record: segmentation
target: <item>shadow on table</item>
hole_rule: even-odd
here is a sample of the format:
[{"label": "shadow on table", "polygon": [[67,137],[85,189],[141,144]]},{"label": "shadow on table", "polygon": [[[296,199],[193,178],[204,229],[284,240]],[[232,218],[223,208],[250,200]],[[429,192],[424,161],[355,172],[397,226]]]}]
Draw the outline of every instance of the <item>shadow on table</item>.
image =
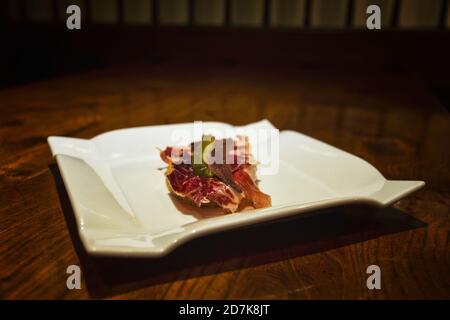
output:
[{"label": "shadow on table", "polygon": [[397,209],[391,207],[379,209],[366,206],[344,206],[252,226],[202,237],[191,241],[174,250],[170,255],[159,259],[145,258],[120,258],[94,257],[87,254],[79,238],[73,211],[57,165],[52,163],[49,167],[54,177],[61,205],[70,233],[71,238],[80,260],[89,294],[94,298],[100,298],[128,292],[153,285],[205,275],[218,273],[265,264],[290,258],[302,256],[376,238],[384,235],[426,226],[425,223]]}]

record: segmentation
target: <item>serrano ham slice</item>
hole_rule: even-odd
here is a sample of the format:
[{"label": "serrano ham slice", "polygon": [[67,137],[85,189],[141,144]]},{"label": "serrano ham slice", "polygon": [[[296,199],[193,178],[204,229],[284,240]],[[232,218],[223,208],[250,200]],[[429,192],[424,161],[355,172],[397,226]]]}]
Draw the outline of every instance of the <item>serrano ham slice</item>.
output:
[{"label": "serrano ham slice", "polygon": [[[257,165],[250,153],[248,137],[239,136],[233,140],[229,139],[217,140],[210,136],[206,136],[201,141],[192,143],[187,147],[175,147],[169,146],[160,152],[161,159],[168,165],[165,175],[169,191],[178,197],[198,207],[207,206],[221,207],[226,212],[235,212],[242,208],[241,204],[250,204],[255,208],[271,207],[271,197],[260,190],[257,184],[255,174]],[[195,158],[195,152],[201,152],[201,157]],[[219,153],[223,156],[216,160],[215,155]],[[196,163],[195,159],[201,159],[201,163]],[[227,148],[227,143],[231,143],[231,147]]]}]

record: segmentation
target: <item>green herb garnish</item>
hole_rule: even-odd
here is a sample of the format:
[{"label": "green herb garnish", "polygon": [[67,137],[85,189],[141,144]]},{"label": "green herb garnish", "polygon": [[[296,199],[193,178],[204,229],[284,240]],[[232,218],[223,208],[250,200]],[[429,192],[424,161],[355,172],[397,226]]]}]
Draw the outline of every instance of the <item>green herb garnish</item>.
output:
[{"label": "green herb garnish", "polygon": [[[209,135],[203,135],[202,138],[201,144],[201,148],[196,148],[198,149],[197,151],[194,145],[194,151],[193,149],[192,160],[192,167],[195,175],[202,177],[213,177],[214,175],[212,171],[209,168],[205,161],[205,155],[204,153],[207,146],[215,140],[213,136]],[[195,159],[198,162],[199,159],[201,159],[201,163],[195,163]]]}]

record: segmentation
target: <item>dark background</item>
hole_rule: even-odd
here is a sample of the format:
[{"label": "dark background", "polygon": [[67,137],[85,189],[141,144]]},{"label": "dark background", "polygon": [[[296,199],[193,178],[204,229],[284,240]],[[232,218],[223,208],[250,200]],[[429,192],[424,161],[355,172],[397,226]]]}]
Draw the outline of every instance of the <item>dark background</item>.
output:
[{"label": "dark background", "polygon": [[[283,65],[301,69],[323,68],[373,70],[406,70],[423,81],[448,109],[450,101],[450,54],[448,0],[380,0],[376,1],[356,0],[175,0],[86,0],[82,1],[44,0],[12,0],[0,2],[2,43],[0,57],[0,89],[51,77],[121,64],[211,64],[238,67],[244,65]],[[79,4],[82,12],[82,30],[68,30],[65,25],[65,8],[70,4]],[[369,30],[365,29],[366,7],[370,4],[378,4],[382,11],[382,30]]]}]

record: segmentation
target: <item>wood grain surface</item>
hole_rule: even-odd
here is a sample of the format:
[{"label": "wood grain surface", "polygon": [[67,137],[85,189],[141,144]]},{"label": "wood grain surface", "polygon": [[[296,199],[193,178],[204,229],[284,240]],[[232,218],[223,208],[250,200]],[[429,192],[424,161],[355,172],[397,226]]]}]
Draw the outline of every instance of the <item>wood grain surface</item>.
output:
[{"label": "wood grain surface", "polygon": [[[449,230],[450,182],[450,121],[448,112],[414,75],[398,71],[360,70],[315,68],[267,68],[178,66],[161,64],[132,66],[95,71],[47,80],[0,91],[0,299],[36,298],[41,299],[135,298],[141,299],[389,299],[450,298]],[[215,120],[240,125],[266,118],[279,128],[296,130],[355,154],[369,161],[389,179],[421,179],[428,183],[424,189],[383,210],[357,206],[341,207],[321,213],[299,217],[213,235],[190,242],[161,260],[139,259],[94,258],[87,255],[80,244],[70,203],[46,141],[47,136],[57,135],[87,138],[112,129],[198,120]],[[82,267],[82,289],[69,291],[66,286],[66,268],[73,263]],[[368,290],[366,268],[373,264],[380,265],[382,273],[382,290]]]}]

